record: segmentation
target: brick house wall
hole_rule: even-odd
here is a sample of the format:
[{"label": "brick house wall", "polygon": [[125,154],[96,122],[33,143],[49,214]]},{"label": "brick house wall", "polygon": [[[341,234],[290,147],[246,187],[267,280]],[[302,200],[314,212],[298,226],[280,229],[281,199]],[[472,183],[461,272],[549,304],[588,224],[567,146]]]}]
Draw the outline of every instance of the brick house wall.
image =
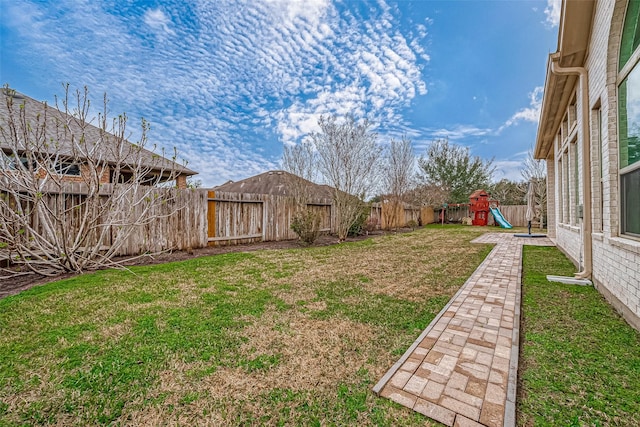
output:
[{"label": "brick house wall", "polygon": [[[86,165],[80,165],[80,175],[66,175],[62,176],[62,181],[69,182],[79,182],[77,183],[85,182],[85,178],[89,172],[89,167]],[[111,168],[107,166],[103,168],[100,177],[100,184],[106,184],[110,183],[111,177],[110,178]],[[180,189],[187,189],[187,175],[178,175],[176,178],[176,187]]]},{"label": "brick house wall", "polygon": [[[577,82],[573,88],[578,112],[585,103],[589,111],[591,178],[591,207],[592,227],[590,231],[593,242],[592,254],[593,260],[592,279],[596,287],[635,329],[640,329],[640,239],[620,233],[620,194],[618,173],[619,167],[617,88],[619,45],[628,0],[596,1],[591,31],[590,41],[584,66],[588,73],[589,89],[589,100],[582,100]],[[554,238],[558,247],[578,266],[582,265],[584,250],[581,221],[576,214],[576,206],[585,204],[582,192],[582,152],[583,148],[582,115],[577,113],[577,130],[574,135],[570,123],[567,127],[560,126],[552,154],[547,162],[549,194],[555,196],[548,199],[549,236]],[[572,155],[572,148],[577,156],[577,175]],[[570,117],[570,105],[564,113]],[[572,140],[577,141],[574,148],[571,144]],[[566,203],[567,189],[569,198]]]},{"label": "brick house wall", "polygon": [[[62,177],[63,181],[70,182],[85,182],[87,174],[90,173],[88,165],[80,165],[80,176],[70,175],[65,175]],[[110,169],[108,166],[104,167],[100,175],[100,184],[106,184],[110,183]]]}]

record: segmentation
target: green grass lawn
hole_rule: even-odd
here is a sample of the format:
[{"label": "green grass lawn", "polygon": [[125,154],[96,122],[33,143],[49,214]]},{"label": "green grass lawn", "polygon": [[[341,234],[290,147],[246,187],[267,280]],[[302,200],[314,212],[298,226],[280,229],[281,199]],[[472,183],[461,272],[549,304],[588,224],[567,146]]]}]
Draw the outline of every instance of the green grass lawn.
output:
[{"label": "green grass lawn", "polygon": [[523,265],[523,313],[521,358],[518,403],[518,426],[640,426],[640,335],[623,320],[593,287],[548,283],[546,274],[573,276],[576,268],[555,248],[525,247]]},{"label": "green grass lawn", "polygon": [[[371,392],[371,388],[408,347],[487,255],[492,246],[471,244],[472,239],[493,228],[433,225],[416,231],[328,247],[226,254],[122,271],[103,271],[41,286],[0,301],[0,426],[18,425],[426,425],[429,420]],[[640,339],[591,288],[548,284],[541,274],[572,274],[573,266],[554,248],[524,248],[523,336],[519,417],[521,425],[639,425]]]},{"label": "green grass lawn", "polygon": [[490,229],[477,227],[431,226],[417,231],[328,247],[218,255],[162,265],[132,268],[132,272],[103,271],[41,286],[0,301],[0,425],[43,424],[72,425],[120,424],[137,425],[177,424],[186,425],[290,424],[318,425],[424,425],[426,419],[370,392],[372,386],[408,347],[486,256],[491,246],[470,244],[470,240]]}]

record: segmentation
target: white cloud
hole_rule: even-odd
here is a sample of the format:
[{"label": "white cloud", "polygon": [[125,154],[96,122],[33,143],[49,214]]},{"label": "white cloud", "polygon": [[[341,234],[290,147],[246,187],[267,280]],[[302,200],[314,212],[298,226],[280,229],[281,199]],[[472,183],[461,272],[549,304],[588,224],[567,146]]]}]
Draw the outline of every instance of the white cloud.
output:
[{"label": "white cloud", "polygon": [[471,125],[460,125],[460,124],[448,129],[443,128],[437,129],[426,130],[426,132],[432,139],[443,138],[447,138],[451,140],[459,140],[470,137],[475,137],[488,135],[492,133],[491,129],[485,128],[481,128]]},{"label": "white cloud", "polygon": [[160,9],[148,9],[145,13],[143,17],[144,22],[155,31],[170,35],[175,35],[175,31],[170,28],[169,25],[171,23],[171,19]]},{"label": "white cloud", "polygon": [[530,106],[523,108],[515,113],[498,129],[498,133],[511,126],[517,125],[519,122],[524,121],[535,123],[539,122],[541,111],[543,91],[543,87],[540,86],[535,88],[529,95],[530,102]]},{"label": "white cloud", "polygon": [[551,27],[556,27],[559,25],[561,10],[561,0],[547,0],[547,5],[544,11],[546,18],[545,23]]},{"label": "white cloud", "polygon": [[323,18],[330,4],[329,0],[312,0],[302,1],[280,0],[266,0],[266,3],[272,6],[272,10],[279,12],[279,15],[287,20],[287,26],[292,26],[298,17],[308,22],[315,26],[317,26],[322,18]]},{"label": "white cloud", "polygon": [[495,171],[491,179],[495,182],[499,181],[502,179],[507,179],[511,181],[521,181],[522,179],[521,171],[523,166],[524,160],[524,156],[521,160],[516,160],[500,159],[494,161]]},{"label": "white cloud", "polygon": [[364,17],[355,3],[326,0],[302,1],[278,0],[242,0],[196,1],[187,8],[181,0],[164,1],[161,8],[148,9],[141,13],[127,3],[113,10],[100,2],[77,2],[70,0],[44,5],[34,0],[15,0],[6,4],[20,19],[12,27],[21,42],[19,49],[40,60],[29,69],[55,93],[59,93],[59,81],[69,81],[72,87],[89,86],[97,101],[103,92],[109,93],[113,115],[126,110],[130,118],[129,127],[134,133],[141,115],[151,122],[150,140],[166,147],[176,146],[206,185],[218,184],[229,179],[238,179],[275,167],[280,144],[298,142],[317,128],[319,114],[352,115],[401,127],[406,124],[400,113],[415,97],[427,93],[421,63],[429,59],[423,43],[428,28],[422,23],[413,30],[418,36],[401,32],[396,9],[382,1],[370,4]]},{"label": "white cloud", "polygon": [[[324,29],[311,39],[311,45],[304,44],[305,50],[315,49],[308,61],[296,62],[290,69],[303,69],[311,65],[321,69],[316,78],[304,79],[304,91],[309,95],[303,100],[298,99],[290,106],[280,110],[276,118],[278,122],[277,128],[283,141],[290,144],[304,137],[307,129],[317,130],[317,125],[309,125],[322,114],[353,115],[358,118],[366,116],[373,121],[390,120],[397,122],[402,121],[396,109],[406,105],[418,94],[426,94],[426,88],[417,59],[419,54],[427,55],[422,48],[418,49],[413,43],[393,29],[391,9],[381,1],[381,11],[364,21],[360,20],[348,10],[339,16],[333,7],[327,7],[323,16],[324,20],[320,25]],[[279,40],[273,48],[278,49],[283,46],[284,40]],[[294,51],[300,46],[295,44],[288,47],[287,52]],[[280,51],[276,52],[271,58],[280,57]],[[296,75],[294,80],[298,80],[301,75]],[[287,72],[281,77],[287,79]]]}]

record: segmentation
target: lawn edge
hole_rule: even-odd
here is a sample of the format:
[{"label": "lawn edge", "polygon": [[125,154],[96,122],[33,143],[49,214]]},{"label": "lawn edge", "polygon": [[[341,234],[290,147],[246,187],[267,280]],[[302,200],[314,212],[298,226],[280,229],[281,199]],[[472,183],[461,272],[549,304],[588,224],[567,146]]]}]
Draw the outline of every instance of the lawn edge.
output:
[{"label": "lawn edge", "polygon": [[512,334],[512,343],[510,357],[509,371],[507,381],[507,393],[505,405],[504,426],[517,426],[517,404],[518,384],[519,374],[518,369],[520,353],[520,328],[522,312],[521,302],[522,298],[523,265],[524,259],[524,248],[527,244],[522,244],[519,249],[520,251],[520,263],[518,271],[517,283],[518,289],[515,296],[514,319]]},{"label": "lawn edge", "polygon": [[495,244],[491,251],[487,254],[485,258],[470,275],[465,282],[432,320],[413,343],[409,347],[396,363],[389,369],[372,389],[372,390],[378,397],[384,387],[391,378],[405,362],[424,339],[428,333],[435,325],[449,308],[453,302],[463,291],[470,283],[470,281],[476,271],[480,269],[489,260],[491,253],[495,251],[497,247]]}]

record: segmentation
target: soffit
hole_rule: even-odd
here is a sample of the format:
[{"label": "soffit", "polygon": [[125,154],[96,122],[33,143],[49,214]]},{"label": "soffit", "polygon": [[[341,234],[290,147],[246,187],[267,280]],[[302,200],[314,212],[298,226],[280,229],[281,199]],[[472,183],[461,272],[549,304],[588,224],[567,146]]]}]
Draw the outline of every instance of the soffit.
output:
[{"label": "soffit", "polygon": [[[561,67],[579,67],[584,65],[589,45],[595,0],[571,0],[563,2],[561,18],[559,30],[558,51],[560,55],[558,62]],[[534,154],[535,158],[546,159],[552,151],[554,138],[561,124],[564,113],[570,100],[577,82],[577,76],[570,76],[556,75],[551,72],[551,54],[548,60],[546,77],[539,125]]]}]

